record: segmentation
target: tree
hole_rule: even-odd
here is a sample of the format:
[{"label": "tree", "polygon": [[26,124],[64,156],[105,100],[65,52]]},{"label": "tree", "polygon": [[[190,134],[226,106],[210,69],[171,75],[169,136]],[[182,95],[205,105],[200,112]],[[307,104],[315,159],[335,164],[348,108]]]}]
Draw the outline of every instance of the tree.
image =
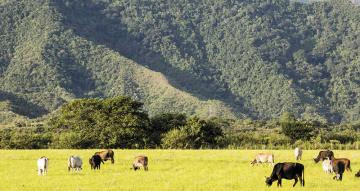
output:
[{"label": "tree", "polygon": [[114,97],[116,98],[100,99],[81,99],[75,100],[63,106],[60,111],[59,114],[51,119],[49,124],[55,132],[59,132],[58,143],[60,147],[73,148],[129,148],[144,148],[148,142],[149,122],[148,115],[141,109],[143,104],[128,97]]},{"label": "tree", "polygon": [[288,137],[294,142],[298,140],[308,140],[312,137],[312,133],[314,129],[314,127],[311,123],[307,122],[293,121],[289,121],[291,122],[283,122],[281,123],[282,133]]},{"label": "tree", "polygon": [[166,148],[178,148],[189,149],[210,148],[214,148],[218,147],[224,135],[220,125],[212,121],[208,121],[202,120],[197,117],[193,117],[188,120],[185,126],[180,127],[179,129],[174,129],[170,131],[166,134],[162,140],[162,146]]},{"label": "tree", "polygon": [[162,137],[163,139],[164,134],[173,129],[180,128],[180,127],[185,125],[187,119],[185,114],[173,113],[164,113],[155,116],[151,118],[151,133],[150,138],[152,142],[156,145],[160,146],[161,142]]}]

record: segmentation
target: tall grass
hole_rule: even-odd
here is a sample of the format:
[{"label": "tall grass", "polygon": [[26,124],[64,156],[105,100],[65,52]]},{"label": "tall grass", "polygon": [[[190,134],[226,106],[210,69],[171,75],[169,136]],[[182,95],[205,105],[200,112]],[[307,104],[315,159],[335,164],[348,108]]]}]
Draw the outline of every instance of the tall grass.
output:
[{"label": "tall grass", "polygon": [[[332,180],[333,175],[328,175],[323,172],[320,164],[315,164],[312,159],[319,151],[305,150],[302,162],[305,166],[305,177],[306,181],[305,188],[301,188],[299,184],[294,189],[292,188],[293,180],[283,180],[283,188],[277,188],[275,182],[271,188],[265,187],[264,176],[270,176],[273,166],[266,165],[250,166],[250,162],[257,152],[272,152],[275,156],[275,162],[294,161],[293,150],[256,151],[252,150],[115,150],[115,164],[111,165],[109,160],[99,171],[91,171],[87,160],[96,150],[0,150],[0,175],[1,179],[0,190],[47,190],[57,190],[61,191],[68,190],[147,190],[166,191],[170,190],[179,191],[183,190],[196,191],[207,191],[212,190],[216,191],[247,190],[255,191],[270,190],[325,190],[329,191],[334,190],[358,190],[360,181],[353,176],[360,167],[360,151],[334,151],[336,157],[346,157],[351,159],[352,173],[346,172],[342,183]],[[149,172],[139,171],[135,172],[130,169],[133,157],[139,154],[146,154],[149,158]],[[84,162],[83,171],[79,173],[67,172],[67,157],[75,154],[81,156]],[[37,176],[36,160],[42,156],[46,156],[50,159],[48,176]]]}]

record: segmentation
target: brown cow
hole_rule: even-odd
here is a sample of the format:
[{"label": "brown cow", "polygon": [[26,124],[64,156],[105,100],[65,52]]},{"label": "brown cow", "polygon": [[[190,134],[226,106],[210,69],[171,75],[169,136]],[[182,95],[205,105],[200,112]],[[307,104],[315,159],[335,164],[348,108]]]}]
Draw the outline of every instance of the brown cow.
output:
[{"label": "brown cow", "polygon": [[338,161],[342,161],[344,163],[345,167],[346,170],[352,172],[350,165],[350,160],[346,158],[338,158],[332,157],[331,160],[332,164],[338,163],[336,162]]},{"label": "brown cow", "polygon": [[342,181],[343,174],[345,170],[345,164],[343,160],[331,160],[332,165],[335,175],[333,178],[335,180]]},{"label": "brown cow", "polygon": [[334,157],[334,155],[333,151],[329,150],[323,150],[325,151],[320,151],[317,157],[315,158],[314,159],[315,163],[318,163],[320,161],[326,160],[326,158],[332,159],[330,158]]},{"label": "brown cow", "polygon": [[141,168],[142,166],[146,172],[148,169],[148,157],[143,155],[141,155],[136,157],[135,158],[133,164],[133,168],[135,171]]},{"label": "brown cow", "polygon": [[114,164],[114,154],[113,150],[109,149],[105,151],[96,152],[94,155],[99,155],[103,161],[108,161],[106,160],[111,159],[111,163]]}]

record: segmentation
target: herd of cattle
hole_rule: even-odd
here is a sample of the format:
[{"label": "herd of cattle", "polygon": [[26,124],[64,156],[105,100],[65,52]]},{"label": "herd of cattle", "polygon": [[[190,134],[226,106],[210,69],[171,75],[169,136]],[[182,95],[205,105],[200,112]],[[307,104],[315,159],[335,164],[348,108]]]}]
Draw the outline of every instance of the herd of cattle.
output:
[{"label": "herd of cattle", "polygon": [[[282,186],[282,179],[295,180],[293,187],[297,184],[298,180],[300,180],[300,185],[303,186],[305,185],[304,171],[304,165],[300,163],[288,162],[278,163],[274,165],[274,154],[265,153],[267,154],[261,153],[256,155],[254,160],[251,163],[253,167],[255,164],[264,163],[268,163],[274,166],[270,177],[266,177],[265,181],[266,185],[271,186],[274,181],[277,181],[277,186]],[[319,152],[318,156],[314,160],[315,164],[322,160],[322,166],[323,170],[327,173],[335,173],[334,179],[342,181],[344,171],[346,170],[351,172],[350,160],[346,158],[335,158],[333,151],[329,150],[324,150]],[[111,160],[111,163],[114,164],[114,154],[113,150],[109,149],[108,150],[95,153],[89,160],[90,165],[92,170],[100,169],[100,165],[105,162],[103,161]],[[148,156],[140,155],[135,157],[131,169],[136,170],[143,168],[146,172],[148,169]],[[82,170],[82,166],[83,164],[82,159],[78,156],[70,156],[68,160],[68,170],[78,171]],[[47,174],[47,170],[49,165],[49,159],[44,156],[39,158],[37,162],[38,168],[38,175],[43,175]],[[301,160],[302,154],[302,148],[296,148],[294,152],[296,161]],[[360,169],[355,175],[356,177],[360,177]]]},{"label": "herd of cattle", "polygon": [[[282,163],[278,163],[274,166],[274,154],[267,154],[261,153],[256,155],[254,160],[251,163],[252,165],[262,163],[271,163],[274,167],[272,173],[269,177],[265,177],[266,179],[265,181],[266,185],[271,186],[274,181],[277,181],[277,186],[281,186],[282,182],[281,181],[282,179],[295,180],[293,187],[298,183],[298,178],[300,181],[300,185],[303,186],[305,185],[304,172],[304,165],[300,163],[286,162]],[[341,181],[342,180],[344,171],[346,170],[352,172],[350,165],[350,160],[346,158],[335,158],[333,151],[329,150],[324,150],[319,152],[318,157],[314,158],[314,162],[317,163],[322,160],[322,164],[323,170],[327,173],[335,173],[334,179]],[[302,154],[302,148],[296,148],[294,152],[296,160],[301,160]],[[355,175],[356,177],[360,177],[360,169]]]},{"label": "herd of cattle", "polygon": [[[111,160],[111,163],[114,164],[114,154],[113,150],[109,149],[105,151],[96,152],[89,160],[89,163],[91,167],[92,170],[100,169],[101,164],[102,162],[104,165],[104,161]],[[143,168],[146,172],[148,169],[148,157],[143,155],[138,155],[140,156],[136,156],[134,160],[132,165],[132,169],[136,171],[137,170],[141,168]],[[72,170],[73,171],[78,171],[82,170],[82,166],[83,164],[82,159],[78,156],[70,156],[68,160],[68,171]],[[43,157],[39,158],[37,162],[38,168],[38,175],[46,175],[47,173],[48,168],[49,164],[49,160],[47,157],[43,156]]]}]

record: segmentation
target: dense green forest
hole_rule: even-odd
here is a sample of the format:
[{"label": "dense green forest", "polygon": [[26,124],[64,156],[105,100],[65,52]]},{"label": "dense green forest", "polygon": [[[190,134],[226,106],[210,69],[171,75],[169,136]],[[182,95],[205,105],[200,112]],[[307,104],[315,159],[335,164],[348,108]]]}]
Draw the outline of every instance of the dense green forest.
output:
[{"label": "dense green forest", "polygon": [[208,118],[212,117],[266,119],[276,118],[286,111],[294,114],[295,118],[316,120],[322,122],[348,122],[360,120],[360,8],[347,0],[334,0],[309,3],[302,3],[286,0],[210,0],[206,1],[176,0],[84,0],[80,1],[60,0],[0,0],[0,120],[5,123],[15,116],[23,116],[27,118],[36,118],[55,111],[65,103],[76,98],[102,98],[126,95],[144,103],[144,108],[151,117],[161,113],[177,112]]},{"label": "dense green forest", "polygon": [[359,149],[360,141],[360,122],[337,125],[324,123],[317,121],[310,121],[296,118],[293,113],[285,112],[279,117],[271,120],[229,119],[214,117],[206,119],[195,116],[188,116],[182,113],[163,113],[151,116],[143,109],[143,103],[127,97],[116,97],[103,99],[94,98],[78,99],[66,103],[53,115],[44,121],[17,120],[11,125],[0,128],[0,149],[24,149],[57,148],[65,149],[74,148],[78,149],[99,148],[135,148],[139,149],[148,148],[179,149],[220,149],[224,148],[261,149],[288,149],[299,146],[305,149],[318,149],[322,148],[341,149]]}]

